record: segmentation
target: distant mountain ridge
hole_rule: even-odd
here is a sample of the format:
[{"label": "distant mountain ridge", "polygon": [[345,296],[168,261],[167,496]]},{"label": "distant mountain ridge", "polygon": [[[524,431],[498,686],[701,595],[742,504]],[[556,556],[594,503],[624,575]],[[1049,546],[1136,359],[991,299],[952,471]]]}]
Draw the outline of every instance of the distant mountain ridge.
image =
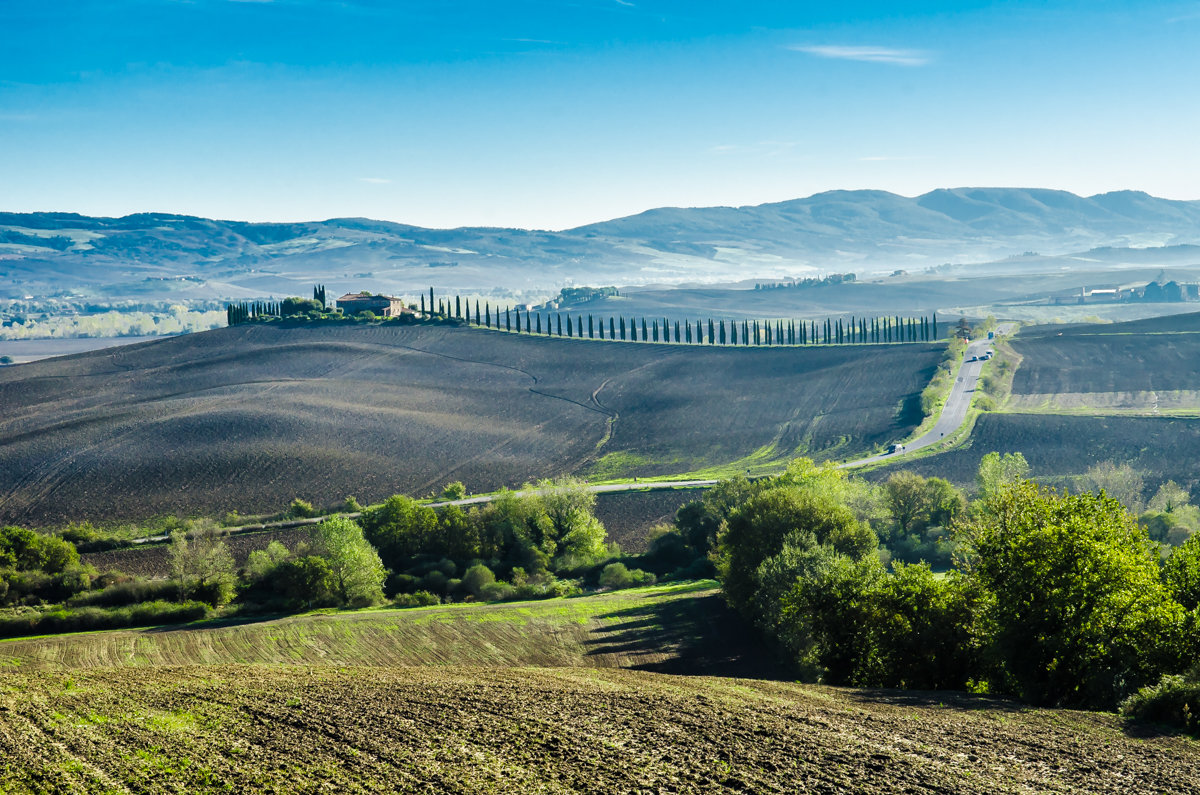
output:
[{"label": "distant mountain ridge", "polygon": [[940,189],[912,198],[877,190],[831,191],[789,201],[745,207],[663,208],[561,231],[468,227],[441,230],[354,217],[295,223],[254,223],[155,213],[103,219],[63,212],[0,214],[0,297],[69,290],[120,295],[148,294],[165,281],[178,297],[232,297],[289,293],[317,278],[330,283],[400,291],[433,283],[460,289],[551,287],[571,283],[635,284],[697,282],[804,274],[812,270],[875,272],[953,262],[984,262],[1030,251],[1053,255],[1102,247],[1122,248],[1200,243],[1200,201],[1164,200],[1139,191],[1121,191],[1085,197],[1059,190],[1003,188]]}]

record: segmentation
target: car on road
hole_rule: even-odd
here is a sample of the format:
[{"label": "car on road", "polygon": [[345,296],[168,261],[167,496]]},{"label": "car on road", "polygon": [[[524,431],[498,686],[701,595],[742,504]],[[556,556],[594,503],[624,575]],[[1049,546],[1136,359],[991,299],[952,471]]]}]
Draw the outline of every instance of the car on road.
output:
[{"label": "car on road", "polygon": [[896,453],[903,452],[905,448],[902,443],[893,443],[888,450],[889,453]]}]

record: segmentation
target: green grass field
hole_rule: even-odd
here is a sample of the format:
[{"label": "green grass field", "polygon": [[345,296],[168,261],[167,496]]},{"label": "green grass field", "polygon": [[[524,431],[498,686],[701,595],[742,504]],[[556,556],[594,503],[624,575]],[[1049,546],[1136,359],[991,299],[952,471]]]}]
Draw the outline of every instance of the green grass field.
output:
[{"label": "green grass field", "polygon": [[618,667],[672,672],[768,675],[780,674],[755,636],[730,613],[711,581],[621,591],[585,597],[487,605],[457,605],[420,608],[329,612],[241,622],[203,622],[186,626],[84,633],[0,642],[0,667],[19,670],[211,664],[418,665]]}]

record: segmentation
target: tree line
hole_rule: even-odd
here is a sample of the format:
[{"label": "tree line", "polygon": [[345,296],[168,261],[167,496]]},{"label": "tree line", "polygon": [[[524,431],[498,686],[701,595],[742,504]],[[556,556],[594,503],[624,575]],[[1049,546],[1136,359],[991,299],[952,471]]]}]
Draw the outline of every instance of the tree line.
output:
[{"label": "tree line", "polygon": [[938,315],[912,317],[892,316],[825,319],[821,321],[788,319],[756,320],[704,320],[686,321],[640,317],[577,315],[539,311],[508,306],[491,306],[490,302],[471,301],[460,296],[437,298],[430,287],[428,305],[422,293],[419,310],[485,328],[509,332],[575,338],[666,343],[731,346],[912,343],[934,341],[940,338]]},{"label": "tree line", "polygon": [[[1125,711],[1170,720],[1183,728],[1199,732],[1200,679],[1200,533],[1171,548],[1153,542],[1135,516],[1105,492],[1062,493],[1025,480],[1029,468],[1020,454],[993,454],[983,457],[972,499],[944,481],[896,472],[881,487],[807,460],[796,461],[778,478],[727,481],[678,515],[676,529],[708,549],[729,604],[760,629],[801,678],[848,686],[967,690],[1011,696],[1036,704]],[[936,574],[930,558],[947,569]]]},{"label": "tree line", "polygon": [[[676,320],[640,317],[576,315],[503,306],[458,297],[437,297],[431,286],[427,299],[423,292],[415,309],[419,317],[447,320],[512,333],[602,340],[728,346],[755,346],[906,343],[938,341],[942,332],[936,315],[912,317],[893,316],[834,318],[819,320],[776,319],[766,320]],[[289,297],[280,302],[246,302],[226,305],[227,325],[302,316],[314,319],[330,318],[323,286],[317,286],[312,299]]]}]

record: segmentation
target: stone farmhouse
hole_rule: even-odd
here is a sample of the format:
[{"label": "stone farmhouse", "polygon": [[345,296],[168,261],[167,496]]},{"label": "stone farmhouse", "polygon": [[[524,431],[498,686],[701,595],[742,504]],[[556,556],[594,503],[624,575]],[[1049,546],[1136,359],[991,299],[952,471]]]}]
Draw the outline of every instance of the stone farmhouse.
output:
[{"label": "stone farmhouse", "polygon": [[346,315],[351,316],[369,310],[379,317],[396,317],[413,311],[404,306],[402,299],[383,295],[373,295],[366,292],[354,294],[349,293],[336,300],[337,307]]}]

